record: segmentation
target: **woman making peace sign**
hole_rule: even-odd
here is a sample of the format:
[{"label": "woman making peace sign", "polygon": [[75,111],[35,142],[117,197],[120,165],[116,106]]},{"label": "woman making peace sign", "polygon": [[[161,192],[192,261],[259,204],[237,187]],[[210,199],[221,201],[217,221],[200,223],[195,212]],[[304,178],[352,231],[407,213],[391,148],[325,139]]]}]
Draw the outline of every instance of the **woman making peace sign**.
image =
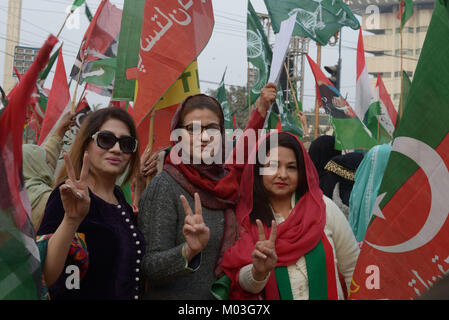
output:
[{"label": "woman making peace sign", "polygon": [[[241,181],[241,198],[237,206],[236,212],[240,227],[240,238],[233,247],[227,250],[223,258],[222,268],[231,281],[229,299],[341,299],[345,298],[344,285],[349,288],[359,251],[359,248],[346,218],[333,202],[322,194],[316,169],[299,139],[286,132],[281,132],[269,138],[265,137],[259,144],[257,150],[249,157],[252,164],[258,152],[256,165],[246,164]],[[344,276],[343,286],[339,280],[339,271]],[[271,141],[278,141],[276,146],[270,145]],[[265,235],[270,233],[269,240]]]},{"label": "woman making peace sign", "polygon": [[[60,225],[70,230],[85,234],[89,257],[89,266],[86,274],[79,284],[79,289],[69,290],[66,286],[66,279],[70,274],[62,273],[53,286],[49,287],[51,299],[139,299],[140,265],[145,248],[143,237],[136,227],[136,219],[121,190],[115,183],[128,167],[127,181],[137,172],[139,163],[136,130],[133,120],[126,111],[116,108],[105,108],[89,114],[76,137],[69,155],[64,155],[65,165],[61,170],[56,187],[49,198],[41,226],[38,235],[53,233]],[[49,274],[57,275],[59,270],[55,270]],[[57,279],[49,279],[51,283]]]}]

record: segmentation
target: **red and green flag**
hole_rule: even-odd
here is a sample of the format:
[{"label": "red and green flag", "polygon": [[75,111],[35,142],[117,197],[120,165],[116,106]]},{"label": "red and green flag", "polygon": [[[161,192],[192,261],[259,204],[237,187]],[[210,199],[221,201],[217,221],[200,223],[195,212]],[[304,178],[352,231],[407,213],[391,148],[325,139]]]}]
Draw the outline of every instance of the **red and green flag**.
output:
[{"label": "red and green flag", "polygon": [[71,106],[71,100],[63,58],[62,50],[60,50],[54,78],[50,92],[46,110],[39,136],[38,144],[41,146],[56,128],[64,114],[70,110]]},{"label": "red and green flag", "polygon": [[113,99],[120,100],[134,101],[137,72],[137,66],[139,62],[139,58],[140,42],[145,4],[145,0],[125,0],[123,10],[120,33],[117,57],[117,64],[115,76],[113,95]]},{"label": "red and green flag", "polygon": [[410,18],[413,14],[414,10],[413,9],[413,0],[400,0],[398,13],[397,18],[397,19],[401,20],[401,31],[405,24]]},{"label": "red and green flag", "polygon": [[[102,0],[84,36],[81,47],[79,51],[73,67],[69,76],[77,82],[81,67],[80,83],[84,82],[86,76],[96,77],[94,76],[102,77],[105,73],[96,73],[98,70],[98,64],[97,60],[116,58],[119,35],[122,16],[122,11],[107,0]],[[95,80],[91,78],[86,90],[92,91],[104,96],[112,96],[113,82],[103,84],[104,79]],[[95,84],[93,82],[101,83],[101,85]]]},{"label": "red and green flag", "polygon": [[197,58],[208,42],[211,36],[214,24],[212,1],[182,1],[146,0],[145,5],[140,44],[139,59],[137,70],[138,89],[133,114],[136,124],[140,124],[145,117],[153,111],[158,102],[181,75],[186,68]]},{"label": "red and green flag", "polygon": [[321,107],[323,107],[330,120],[330,122],[334,130],[335,142],[335,147],[337,150],[358,149],[369,149],[376,144],[376,140],[372,134],[362,121],[357,116],[352,108],[345,99],[341,96],[340,92],[336,89],[314,61],[307,55],[308,61],[314,75],[316,83],[316,95]]},{"label": "red and green flag", "polygon": [[416,299],[449,273],[449,248],[447,244],[449,237],[449,170],[449,104],[449,78],[449,7],[448,0],[436,0],[435,6],[400,123],[395,132],[390,157],[377,197],[361,251],[354,273],[349,298],[354,299]]},{"label": "red and green flag", "polygon": [[26,113],[39,73],[45,66],[48,61],[52,49],[58,40],[55,36],[50,36],[42,48],[31,66],[9,96],[9,103],[0,116],[0,244],[0,300],[33,300],[40,299],[42,292],[42,281],[41,260],[35,240],[35,232],[31,223],[31,208],[24,185],[22,169],[22,133],[26,118]]}]

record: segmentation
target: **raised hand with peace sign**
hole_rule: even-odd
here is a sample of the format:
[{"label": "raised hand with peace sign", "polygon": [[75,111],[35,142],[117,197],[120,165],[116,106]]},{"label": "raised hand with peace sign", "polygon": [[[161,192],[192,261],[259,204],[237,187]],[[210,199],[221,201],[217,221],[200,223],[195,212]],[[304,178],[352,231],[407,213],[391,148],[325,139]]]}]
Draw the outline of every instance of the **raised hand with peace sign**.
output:
[{"label": "raised hand with peace sign", "polygon": [[79,180],[77,179],[73,165],[70,158],[64,150],[63,155],[67,172],[68,178],[59,188],[62,202],[65,212],[65,218],[70,220],[76,223],[80,223],[85,218],[89,211],[91,198],[90,198],[88,188],[89,162],[87,151],[84,154],[83,163]]},{"label": "raised hand with peace sign", "polygon": [[265,279],[269,273],[275,268],[277,261],[277,256],[275,248],[276,235],[277,231],[277,224],[273,219],[272,226],[270,235],[268,240],[266,240],[265,233],[262,223],[258,218],[256,221],[259,235],[259,240],[260,241],[256,242],[254,250],[252,254],[253,267],[252,270],[253,278],[257,281],[261,281]]},{"label": "raised hand with peace sign", "polygon": [[186,216],[184,223],[183,232],[185,238],[187,243],[185,247],[185,253],[188,261],[189,261],[203,250],[206,246],[209,241],[210,235],[210,229],[206,225],[203,220],[201,203],[200,197],[197,192],[194,194],[195,204],[195,215],[192,211],[186,198],[182,195],[180,196]]}]

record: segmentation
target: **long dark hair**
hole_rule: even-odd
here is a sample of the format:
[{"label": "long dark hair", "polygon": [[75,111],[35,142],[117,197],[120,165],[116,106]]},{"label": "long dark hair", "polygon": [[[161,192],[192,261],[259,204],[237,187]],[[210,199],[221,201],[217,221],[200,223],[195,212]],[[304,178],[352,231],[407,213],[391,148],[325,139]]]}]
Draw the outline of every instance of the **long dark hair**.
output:
[{"label": "long dark hair", "polygon": [[[260,173],[260,170],[263,166],[259,160],[261,158],[265,162],[266,157],[271,148],[270,145],[271,136],[266,138],[258,150],[258,153],[266,151],[266,153],[257,156],[256,164],[254,166],[253,206],[253,208],[250,214],[250,222],[255,223],[257,218],[270,227],[271,227],[271,222],[273,218],[273,215],[268,198],[268,193],[263,184],[263,177]],[[294,151],[298,168],[298,186],[296,191],[297,199],[303,196],[308,190],[307,178],[306,176],[304,159],[302,149],[296,138],[289,134],[284,132],[274,133],[276,140],[277,137],[278,146],[286,147]]]},{"label": "long dark hair", "polygon": [[[71,160],[77,177],[80,176],[83,160],[85,150],[92,139],[92,135],[96,133],[107,120],[114,119],[121,121],[127,125],[131,136],[137,139],[137,130],[134,122],[131,116],[125,111],[119,108],[112,107],[108,107],[89,113],[83,121],[80,129],[75,138],[69,153],[69,156]],[[140,154],[138,145],[136,152],[132,154],[129,164],[129,172],[124,182],[125,183],[129,182],[134,175],[138,173],[140,162],[137,156]],[[61,169],[57,179],[56,186],[63,182],[68,178],[66,169],[64,164]]]}]

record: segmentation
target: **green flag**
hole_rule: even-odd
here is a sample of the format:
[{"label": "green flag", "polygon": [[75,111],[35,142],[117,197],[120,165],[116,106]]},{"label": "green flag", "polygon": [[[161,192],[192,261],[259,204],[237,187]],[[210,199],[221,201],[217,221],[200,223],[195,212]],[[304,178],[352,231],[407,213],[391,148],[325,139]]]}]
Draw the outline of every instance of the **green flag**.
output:
[{"label": "green flag", "polygon": [[58,50],[54,52],[52,56],[50,58],[49,62],[44,70],[39,73],[39,75],[38,79],[41,80],[45,80],[50,72],[59,54],[60,48],[61,50],[62,44],[58,49]]},{"label": "green flag", "polygon": [[312,39],[321,45],[326,45],[331,37],[343,26],[348,26],[355,30],[360,29],[360,24],[348,6],[340,0],[323,0],[319,1],[311,0],[264,0],[266,6],[271,19],[273,29],[275,33],[279,32],[281,22],[297,12],[296,26],[293,32],[293,36],[304,36]]},{"label": "green flag", "polygon": [[397,18],[401,20],[401,30],[410,17],[413,15],[413,0],[400,0],[398,14]]},{"label": "green flag", "polygon": [[87,2],[85,5],[85,14],[89,21],[91,22],[93,18],[93,16],[89,8]]},{"label": "green flag", "polygon": [[272,55],[271,49],[262,26],[256,13],[249,0],[248,2],[247,21],[247,53],[248,61],[253,67],[255,74],[255,83],[250,89],[250,99],[252,105],[256,100],[259,97],[261,89],[266,85],[268,81]]},{"label": "green flag", "polygon": [[90,65],[90,69],[84,73],[84,81],[87,83],[94,84],[98,86],[105,87],[112,85],[114,79],[116,66],[117,58],[108,58],[106,59],[101,59],[93,61]]},{"label": "green flag", "polygon": [[74,12],[76,9],[84,4],[86,0],[74,0],[71,10],[71,12]]},{"label": "green flag", "polygon": [[[376,138],[377,144],[385,144],[389,143],[392,139],[392,135],[390,135],[386,128],[384,122],[389,120],[386,115],[384,110],[382,110],[380,101],[376,100],[370,105],[365,116],[366,118],[366,125],[372,134],[375,140]],[[387,128],[392,128],[394,132],[394,127],[392,124]]]},{"label": "green flag", "polygon": [[[355,269],[350,290],[350,299],[372,299],[407,300],[417,298],[433,286],[440,279],[445,277],[447,266],[443,266],[449,255],[447,243],[449,236],[448,214],[449,202],[448,192],[449,188],[449,103],[449,77],[449,0],[435,0],[435,6],[405,105],[403,116],[395,132],[390,156],[374,206],[371,219]],[[377,266],[378,283],[383,284],[376,290],[364,285],[367,278],[366,268],[373,264]]]},{"label": "green flag", "polygon": [[400,98],[400,102],[398,115],[398,119],[396,125],[397,128],[398,126],[403,114],[405,105],[406,105],[407,99],[412,83],[407,73],[408,72],[402,71],[402,93]]},{"label": "green flag", "polygon": [[118,56],[116,74],[114,83],[113,98],[115,100],[123,100],[134,101],[135,88],[136,82],[135,78],[132,75],[129,79],[126,74],[130,75],[132,69],[137,68],[139,57],[141,30],[142,29],[143,15],[145,4],[145,0],[125,0],[123,10],[119,41],[117,57]]},{"label": "green flag", "polygon": [[225,73],[226,75],[226,70],[225,70],[218,88],[216,92],[215,97],[222,107],[225,121],[225,129],[234,129],[234,124],[232,119],[232,115],[230,111],[230,108],[227,99],[226,95],[226,91],[224,83]]}]

